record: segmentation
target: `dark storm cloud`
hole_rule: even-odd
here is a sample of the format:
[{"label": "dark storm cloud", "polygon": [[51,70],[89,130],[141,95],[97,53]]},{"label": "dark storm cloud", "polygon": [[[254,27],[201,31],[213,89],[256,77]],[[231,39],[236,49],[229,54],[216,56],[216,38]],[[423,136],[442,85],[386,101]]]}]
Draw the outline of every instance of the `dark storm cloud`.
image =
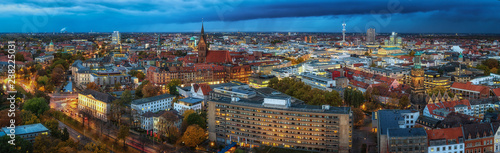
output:
[{"label": "dark storm cloud", "polygon": [[[103,30],[108,31],[112,29],[132,29],[149,25],[176,24],[182,29],[182,25],[200,22],[202,17],[206,22],[224,23],[227,27],[230,23],[247,24],[243,27],[253,28],[248,25],[257,25],[261,30],[274,29],[264,25],[280,25],[280,22],[294,23],[282,28],[302,30],[308,27],[315,28],[319,31],[326,31],[318,25],[312,26],[301,22],[305,20],[324,20],[324,23],[333,24],[346,20],[351,25],[361,26],[361,31],[368,22],[380,20],[390,20],[382,28],[394,30],[403,29],[417,25],[425,25],[439,23],[434,29],[445,29],[450,26],[459,26],[467,32],[477,31],[481,26],[490,28],[493,32],[500,32],[499,29],[491,29],[494,25],[500,24],[500,16],[497,10],[500,6],[500,1],[494,0],[460,0],[456,1],[446,0],[307,0],[250,0],[246,1],[236,0],[227,1],[217,0],[103,0],[96,1],[90,0],[67,1],[63,0],[31,0],[21,1],[7,0],[4,4],[0,4],[2,16],[0,18],[12,23],[25,24],[20,18],[29,18],[33,16],[42,16],[48,14],[48,23],[37,27],[41,31],[51,31],[65,26],[76,31]],[[15,31],[13,26],[4,25],[8,31]],[[417,28],[412,31],[423,31]],[[414,20],[406,20],[410,18]]]}]

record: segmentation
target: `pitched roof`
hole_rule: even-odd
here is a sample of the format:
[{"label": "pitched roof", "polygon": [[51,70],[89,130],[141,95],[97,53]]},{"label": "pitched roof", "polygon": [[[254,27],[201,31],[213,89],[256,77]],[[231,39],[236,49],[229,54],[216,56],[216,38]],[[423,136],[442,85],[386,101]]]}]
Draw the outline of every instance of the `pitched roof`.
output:
[{"label": "pitched roof", "polygon": [[493,132],[490,123],[477,123],[475,124],[467,124],[463,125],[463,129],[464,137],[468,140],[472,139],[481,138],[493,136]]},{"label": "pitched roof", "polygon": [[497,89],[492,89],[492,90],[496,96],[500,96],[500,88],[495,88]]},{"label": "pitched roof", "polygon": [[116,99],[115,97],[108,93],[103,93],[95,90],[89,89],[85,89],[84,91],[80,92],[80,94],[85,95],[91,95],[93,97],[97,100],[107,103],[111,103],[112,101]]},{"label": "pitched roof", "polygon": [[460,127],[454,127],[456,128],[451,128],[437,129],[429,130],[425,131],[427,132],[428,139],[429,141],[433,140],[437,140],[446,139],[444,140],[455,139],[457,143],[458,141],[459,143],[459,138],[463,138],[462,128]]},{"label": "pitched roof", "polygon": [[451,87],[451,88],[455,88],[467,90],[479,92],[484,92],[484,91],[489,89],[488,87],[480,85],[474,85],[470,82],[465,83],[455,82],[454,82]]},{"label": "pitched roof", "polygon": [[138,99],[132,101],[131,103],[135,105],[138,105],[150,102],[159,100],[168,98],[175,97],[174,95],[168,94],[164,94],[156,96],[146,98]]},{"label": "pitched roof", "polygon": [[229,53],[229,51],[225,50],[218,50],[214,51],[210,50],[211,51],[208,51],[206,59],[206,63],[231,63],[231,57]]},{"label": "pitched roof", "polygon": [[208,95],[211,90],[212,92],[212,88],[207,84],[203,83],[204,84],[195,84],[193,85],[195,92],[198,92],[198,90],[202,90],[203,94],[204,95]]}]

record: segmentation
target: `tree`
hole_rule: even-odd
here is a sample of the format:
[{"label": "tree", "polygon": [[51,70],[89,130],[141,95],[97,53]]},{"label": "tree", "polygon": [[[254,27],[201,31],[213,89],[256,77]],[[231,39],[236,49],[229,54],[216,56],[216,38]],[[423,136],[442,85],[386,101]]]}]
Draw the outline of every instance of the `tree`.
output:
[{"label": "tree", "polygon": [[199,144],[204,141],[206,137],[205,134],[205,130],[200,127],[197,125],[190,125],[185,132],[181,138],[178,142],[179,143],[183,143],[185,146],[190,147],[195,147]]},{"label": "tree", "polygon": [[114,84],[114,89],[117,90],[121,90],[121,85],[122,87],[121,83],[118,82]]},{"label": "tree", "polygon": [[96,86],[98,85],[93,82],[91,82],[87,84],[87,89],[92,89],[93,90],[100,91],[100,87]]},{"label": "tree", "polygon": [[52,71],[51,78],[54,85],[55,83],[55,85],[59,83],[63,80],[64,80],[64,70],[59,66],[55,67]]},{"label": "tree", "polygon": [[133,96],[130,90],[126,89],[128,90],[125,90],[122,94],[120,99],[123,101],[123,104],[128,105],[130,104],[133,99]]},{"label": "tree", "polygon": [[85,150],[90,151],[92,153],[108,153],[109,151],[105,145],[101,143],[95,144],[97,143],[92,142],[90,143],[89,143],[84,146]]},{"label": "tree", "polygon": [[399,101],[398,105],[400,109],[404,109],[408,107],[410,103],[408,96],[402,96],[399,100]]},{"label": "tree", "polygon": [[169,93],[173,95],[178,95],[177,88],[175,88],[181,84],[181,81],[177,79],[175,79],[171,80],[167,85],[168,90],[169,88]]},{"label": "tree", "polygon": [[64,127],[63,132],[61,138],[61,140],[65,141],[69,139],[69,133],[66,127]]},{"label": "tree", "polygon": [[123,144],[125,147],[125,143],[126,139],[129,135],[129,127],[124,125],[121,125],[118,132],[117,137],[120,141],[120,139],[123,140]]},{"label": "tree", "polygon": [[142,89],[142,93],[144,94],[143,98],[151,97],[156,96],[161,94],[161,88],[159,86],[151,85],[153,84],[148,84]]},{"label": "tree", "polygon": [[[9,113],[9,109],[4,109],[0,111],[0,114],[4,114],[4,117],[0,117],[0,127],[6,127],[11,125],[11,119],[16,120],[15,125],[19,125],[22,123],[18,121],[22,121],[21,115],[17,113]],[[10,118],[9,115],[11,114],[12,114]]]},{"label": "tree", "polygon": [[37,116],[33,113],[31,111],[21,110],[20,116],[22,120],[21,124],[23,125],[30,124],[40,123],[40,121]]},{"label": "tree", "polygon": [[27,100],[23,106],[23,109],[26,110],[30,111],[38,115],[40,115],[44,113],[46,111],[50,109],[45,99],[43,98],[35,98]]},{"label": "tree", "polygon": [[11,141],[12,139],[7,135],[3,135],[5,136],[0,137],[0,152],[5,153],[22,153],[31,152],[33,151],[33,147],[31,143],[20,137],[16,135],[15,138],[16,139],[12,142],[16,145],[12,145],[8,143],[13,141]]},{"label": "tree", "polygon": [[412,50],[413,51],[410,51],[409,55],[410,57],[414,57],[416,52]]},{"label": "tree", "polygon": [[367,52],[369,51],[365,52],[364,54],[365,56],[369,56],[371,54]]},{"label": "tree", "polygon": [[38,85],[43,86],[48,85],[49,81],[48,77],[46,76],[41,76],[39,77],[38,77],[37,81]]},{"label": "tree", "polygon": [[357,127],[358,126],[363,124],[363,122],[365,115],[363,111],[359,108],[354,108],[352,109],[354,118],[354,123]]},{"label": "tree", "polygon": [[24,62],[25,60],[24,55],[18,52],[14,55],[16,56],[13,58],[17,61],[21,61]]}]

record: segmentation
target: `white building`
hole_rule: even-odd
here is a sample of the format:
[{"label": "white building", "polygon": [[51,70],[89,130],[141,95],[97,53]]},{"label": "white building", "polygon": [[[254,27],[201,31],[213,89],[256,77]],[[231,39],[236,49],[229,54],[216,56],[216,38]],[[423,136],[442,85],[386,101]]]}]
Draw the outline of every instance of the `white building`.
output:
[{"label": "white building", "polygon": [[191,109],[196,111],[197,110],[201,110],[202,106],[203,99],[198,98],[188,97],[189,98],[179,99],[180,100],[176,103],[174,103],[174,109],[180,113],[178,114],[183,114],[184,112],[185,111]]},{"label": "white building", "polygon": [[492,123],[491,124],[491,125],[493,129],[494,133],[495,131],[494,138],[494,152],[498,153],[499,151],[500,153],[500,130],[499,126],[500,128],[500,123],[496,122]]},{"label": "white building", "polygon": [[403,123],[399,123],[399,127],[402,128],[413,128],[415,125],[416,121],[420,115],[418,111],[408,111],[404,112],[401,112],[401,117],[405,118],[402,120],[404,121]]},{"label": "white building", "polygon": [[336,84],[335,83],[336,80],[331,79],[333,78],[328,78],[315,75],[307,73],[304,73],[300,75],[301,81],[305,83],[306,85],[310,85],[311,87],[329,91],[331,91],[327,89],[330,88],[335,87]]},{"label": "white building", "polygon": [[427,132],[428,144],[429,144],[428,149],[428,153],[465,153],[464,139],[461,127],[456,127],[454,128],[435,129],[426,131]]},{"label": "white building", "polygon": [[131,103],[131,107],[133,110],[137,110],[138,114],[143,114],[150,111],[151,112],[157,112],[161,110],[168,110],[172,108],[172,100],[173,100],[175,96],[174,95],[166,94],[162,94],[164,95],[160,95],[152,97],[145,98],[134,100]]}]

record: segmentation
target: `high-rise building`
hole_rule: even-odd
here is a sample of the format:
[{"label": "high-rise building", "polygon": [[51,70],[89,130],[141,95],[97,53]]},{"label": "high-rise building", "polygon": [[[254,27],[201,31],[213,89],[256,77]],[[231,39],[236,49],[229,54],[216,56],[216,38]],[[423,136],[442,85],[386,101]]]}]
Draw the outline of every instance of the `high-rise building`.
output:
[{"label": "high-rise building", "polygon": [[369,28],[367,31],[367,35],[366,40],[368,44],[374,44],[376,40],[376,32],[374,28]]},{"label": "high-rise building", "polygon": [[412,70],[411,71],[411,100],[412,106],[416,109],[420,110],[424,108],[426,104],[425,99],[425,86],[424,75],[424,71],[421,66],[421,52],[417,51],[414,56],[414,66]]},{"label": "high-rise building", "polygon": [[112,44],[121,44],[120,40],[120,36],[119,31],[114,31],[112,34]]},{"label": "high-rise building", "polygon": [[[352,112],[349,107],[332,107],[328,105],[317,106],[297,104],[293,104],[291,97],[272,95],[274,96],[254,97],[250,98],[224,97],[212,99],[208,102],[208,122],[209,140],[224,144],[229,144],[233,142],[238,142],[240,146],[249,147],[269,146],[302,150],[322,152],[336,152],[345,153],[350,152],[352,145]],[[241,90],[233,90],[230,92],[240,92],[244,94],[249,92]],[[236,96],[241,93],[237,93]]]}]

